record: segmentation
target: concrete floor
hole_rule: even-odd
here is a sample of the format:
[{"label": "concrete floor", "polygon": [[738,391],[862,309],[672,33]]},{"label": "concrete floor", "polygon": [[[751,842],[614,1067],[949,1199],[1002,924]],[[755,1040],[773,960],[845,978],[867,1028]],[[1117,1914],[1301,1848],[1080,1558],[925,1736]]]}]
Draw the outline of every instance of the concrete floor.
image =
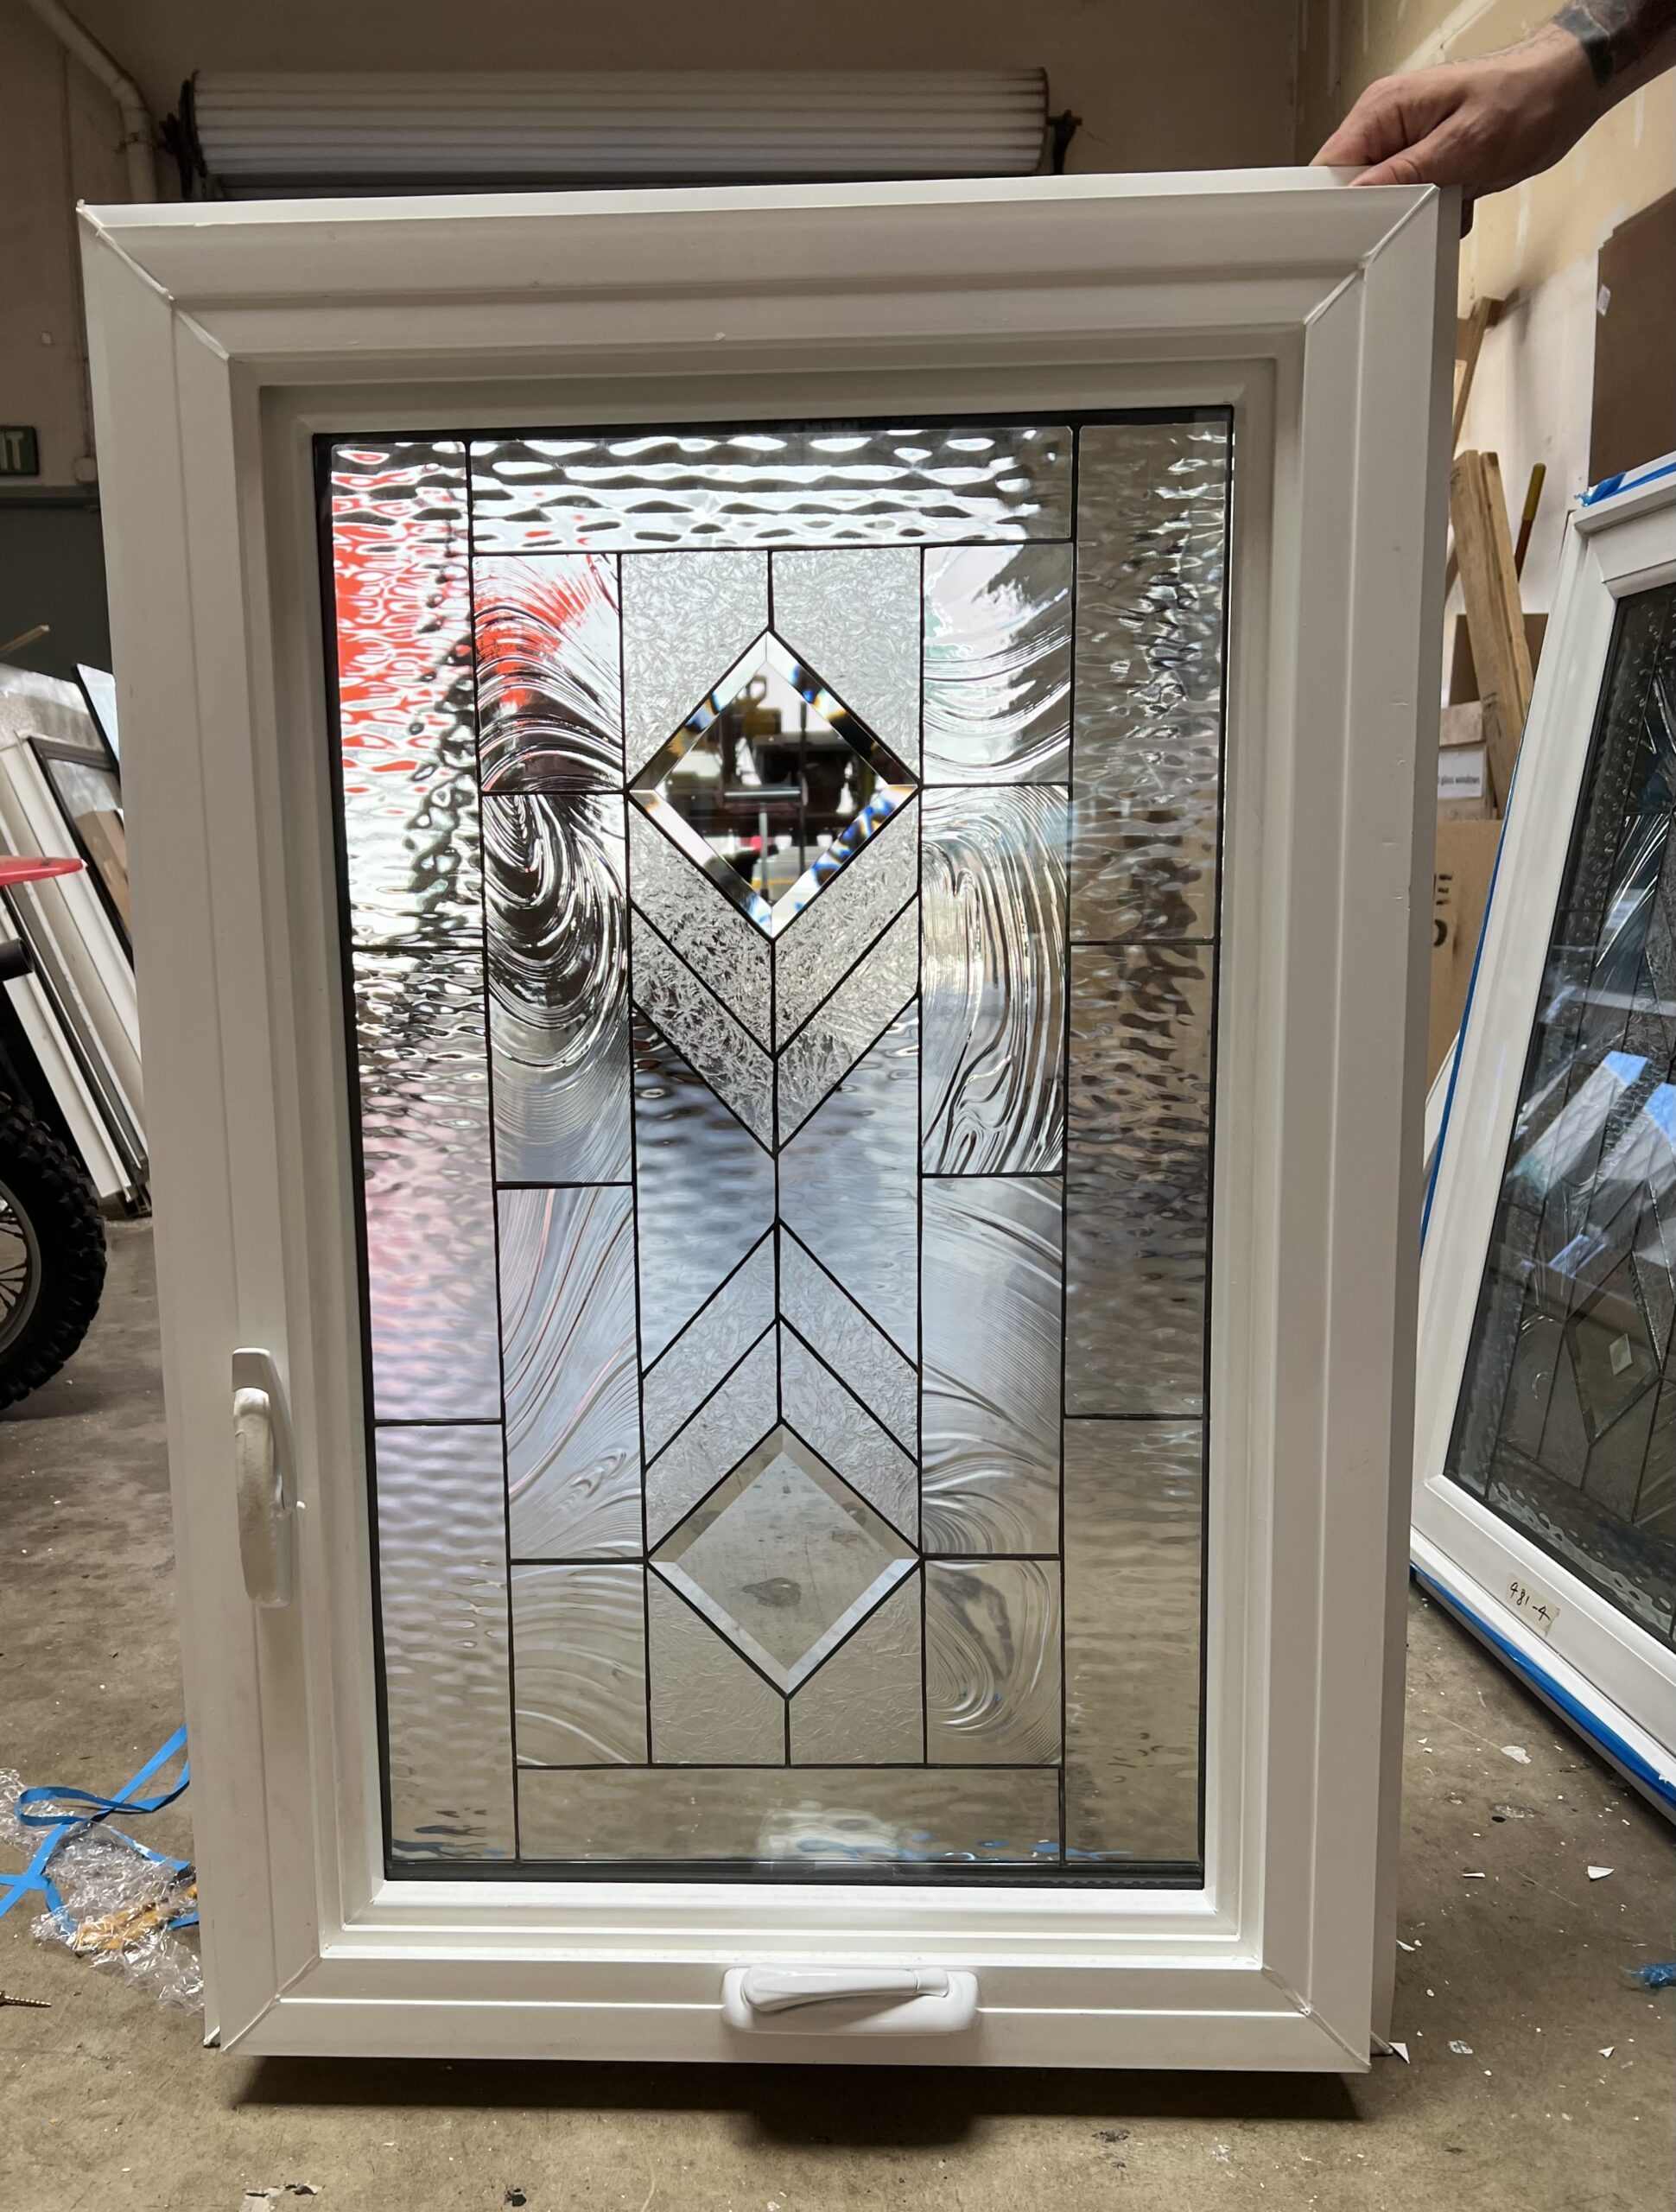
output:
[{"label": "concrete floor", "polygon": [[[532,2212],[850,2212],[921,2204],[955,2212],[1272,2206],[1343,2212],[1434,2206],[1457,2212],[1640,2212],[1673,2202],[1673,1992],[1650,1998],[1624,1970],[1674,1952],[1672,1834],[1439,1613],[1418,1598],[1413,1609],[1397,2032],[1409,2050],[1356,2079],[1030,2073],[909,2073],[246,2060],[202,2050],[197,2022],[29,1937],[23,1908],[0,1924],[0,1987],[50,2001],[50,2011],[0,2008],[0,2212],[252,2212],[308,2183],[328,2212],[435,2212],[527,2205]],[[29,1779],[113,1788],[176,1726],[181,1708],[149,1235],[140,1225],[117,1230],[105,1313],[67,1373],[0,1422],[0,1760]],[[185,1819],[156,1840],[184,1851]]]}]

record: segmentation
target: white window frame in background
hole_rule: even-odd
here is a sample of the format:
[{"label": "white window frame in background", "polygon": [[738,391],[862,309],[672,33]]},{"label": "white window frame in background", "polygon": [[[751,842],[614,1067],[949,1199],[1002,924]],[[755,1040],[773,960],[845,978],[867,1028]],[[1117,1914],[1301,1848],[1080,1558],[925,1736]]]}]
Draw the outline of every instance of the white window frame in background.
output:
[{"label": "white window frame in background", "polygon": [[1573,512],[1508,815],[1473,988],[1437,1140],[1438,1154],[1428,1205],[1422,1267],[1412,1555],[1418,1572],[1530,1685],[1573,1718],[1666,1815],[1676,1810],[1676,1655],[1579,1576],[1444,1473],[1561,887],[1575,830],[1620,600],[1676,577],[1676,473],[1666,469]]},{"label": "white window frame in background", "polygon": [[[1452,195],[1353,190],[1322,171],[1216,175],[88,210],[83,219],[142,997],[151,1091],[165,1373],[212,2039],[250,2051],[1360,2069],[1390,1964],[1437,683],[1457,231]],[[990,413],[1215,403],[1235,409],[1236,449],[1217,1130],[1207,1629],[1205,1887],[1193,1891],[1008,1886],[386,1880],[380,1822],[359,1315],[312,439],[333,431]],[[760,1961],[945,1965],[977,1973],[978,2018],[958,2036],[740,2033],[721,2017],[723,1968]],[[296,1440],[296,1598],[257,1611],[242,1586],[232,1476],[230,1356],[242,1344],[271,1351]]]}]

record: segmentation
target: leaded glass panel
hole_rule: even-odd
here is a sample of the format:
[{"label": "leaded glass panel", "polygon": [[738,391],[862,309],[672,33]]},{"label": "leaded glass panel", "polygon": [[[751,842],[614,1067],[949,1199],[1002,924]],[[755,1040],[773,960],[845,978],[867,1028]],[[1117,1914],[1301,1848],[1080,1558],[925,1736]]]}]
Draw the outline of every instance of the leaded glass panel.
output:
[{"label": "leaded glass panel", "polygon": [[1630,596],[1620,606],[1491,1236],[1444,1472],[1666,1643],[1676,1632],[1676,1383],[1667,1370],[1676,1288],[1676,584]]},{"label": "leaded glass panel", "polygon": [[[390,1866],[398,1875],[467,1867],[1040,1881],[1198,1878],[1208,1331],[1229,419],[1190,414],[341,440],[325,448],[359,1157]],[[1582,1325],[1572,1331],[1579,1450],[1654,1408],[1636,1352]],[[1676,1306],[1648,1233],[1601,1295],[1638,1301],[1653,1344]]]}]

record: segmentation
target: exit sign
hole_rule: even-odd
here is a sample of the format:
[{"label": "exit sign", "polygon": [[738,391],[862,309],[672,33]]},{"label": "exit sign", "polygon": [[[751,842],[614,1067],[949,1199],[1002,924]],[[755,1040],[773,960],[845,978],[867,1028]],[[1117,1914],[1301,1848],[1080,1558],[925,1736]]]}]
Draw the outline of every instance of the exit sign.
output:
[{"label": "exit sign", "polygon": [[37,434],[33,427],[0,425],[0,476],[35,476],[39,474],[39,453]]}]

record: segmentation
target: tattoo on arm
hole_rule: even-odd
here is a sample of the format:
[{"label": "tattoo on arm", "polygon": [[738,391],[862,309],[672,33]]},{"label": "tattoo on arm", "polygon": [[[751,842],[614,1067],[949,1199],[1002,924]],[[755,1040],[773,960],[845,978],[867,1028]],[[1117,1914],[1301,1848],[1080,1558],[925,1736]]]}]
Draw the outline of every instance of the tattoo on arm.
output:
[{"label": "tattoo on arm", "polygon": [[1602,87],[1644,59],[1656,43],[1676,26],[1676,0],[1573,0],[1554,17],[1555,25],[1575,37],[1582,47],[1597,85]]}]

